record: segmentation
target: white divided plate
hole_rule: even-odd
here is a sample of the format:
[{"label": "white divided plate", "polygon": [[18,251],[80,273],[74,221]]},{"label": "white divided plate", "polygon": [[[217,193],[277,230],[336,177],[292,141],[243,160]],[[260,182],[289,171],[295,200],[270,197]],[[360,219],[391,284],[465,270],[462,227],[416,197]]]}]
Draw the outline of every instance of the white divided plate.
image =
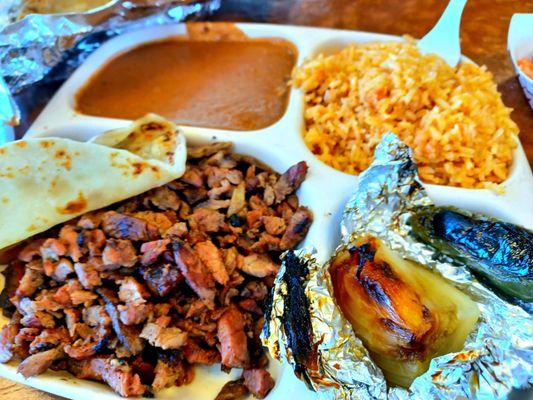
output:
[{"label": "white divided plate", "polygon": [[[343,206],[356,187],[357,177],[337,171],[319,161],[307,148],[301,136],[303,125],[303,96],[299,90],[291,90],[288,106],[282,118],[274,124],[264,129],[253,131],[229,131],[183,126],[189,143],[204,143],[218,141],[234,141],[236,152],[254,156],[281,172],[298,161],[305,160],[310,166],[308,176],[299,191],[301,203],[310,207],[314,214],[315,220],[303,244],[316,246],[320,260],[325,261],[329,257],[339,240],[339,225]],[[131,121],[85,116],[74,111],[74,95],[90,76],[112,56],[145,42],[185,34],[185,26],[180,24],[138,30],[112,39],[91,55],[60,89],[28,131],[26,137],[58,136],[81,140],[86,140],[106,130],[125,126]],[[520,143],[516,150],[510,177],[503,185],[505,193],[500,195],[488,190],[466,189],[432,185],[426,185],[431,198],[439,205],[453,205],[466,209],[485,213],[533,229],[533,175]],[[402,40],[401,37],[353,31],[259,24],[236,24],[250,37],[280,37],[291,41],[298,49],[298,64],[308,57],[321,52],[330,52],[351,43],[362,43],[371,41]],[[12,365],[0,365],[0,376],[66,397],[78,399],[115,399],[120,398],[103,384],[76,379],[65,373],[49,372],[43,375],[25,380]],[[172,388],[158,393],[157,398],[213,399],[223,384],[234,376],[238,376],[238,371],[234,371],[230,376],[220,372],[217,367],[209,368],[197,368],[196,377],[192,384],[179,388]],[[306,389],[305,385],[295,378],[290,367],[272,361],[269,365],[277,385],[268,396],[268,400],[294,398],[303,400],[315,398],[314,393]]]}]

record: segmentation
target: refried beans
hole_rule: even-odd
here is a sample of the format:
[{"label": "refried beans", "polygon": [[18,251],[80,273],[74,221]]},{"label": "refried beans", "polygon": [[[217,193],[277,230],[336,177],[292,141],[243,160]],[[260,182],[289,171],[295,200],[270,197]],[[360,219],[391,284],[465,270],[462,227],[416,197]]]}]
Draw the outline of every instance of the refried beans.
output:
[{"label": "refried beans", "polygon": [[76,108],[78,112],[89,115],[125,119],[136,119],[150,112],[155,112],[179,124],[233,130],[257,130],[271,125],[281,118],[286,108],[288,93],[287,83],[296,60],[296,49],[290,42],[278,39],[254,39],[239,41],[203,41],[181,40],[175,38],[142,45],[117,56],[95,73],[76,96]]}]

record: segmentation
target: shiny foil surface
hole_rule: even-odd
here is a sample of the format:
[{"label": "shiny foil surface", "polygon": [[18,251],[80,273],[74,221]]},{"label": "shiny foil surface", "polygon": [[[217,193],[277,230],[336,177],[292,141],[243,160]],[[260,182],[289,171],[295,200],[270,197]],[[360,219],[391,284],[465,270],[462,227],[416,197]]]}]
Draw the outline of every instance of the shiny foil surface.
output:
[{"label": "shiny foil surface", "polygon": [[[419,242],[410,234],[411,228],[407,222],[417,207],[432,204],[418,177],[410,149],[393,134],[385,135],[376,149],[374,161],[368,169],[360,175],[357,190],[345,207],[341,228],[342,242],[337,251],[352,243],[360,236],[372,234],[382,239],[396,252],[437,272],[475,301],[480,311],[480,317],[475,329],[469,336],[462,351],[434,358],[428,371],[416,379],[408,390],[397,387],[388,387],[379,368],[372,362],[362,344],[354,335],[349,323],[341,314],[335,303],[327,265],[319,266],[305,249],[295,254],[308,262],[309,272],[305,287],[310,306],[309,311],[313,329],[313,342],[318,344],[316,366],[307,368],[302,379],[324,399],[456,399],[461,397],[469,399],[505,399],[514,388],[524,388],[533,383],[533,318],[522,308],[504,301],[476,280],[464,265],[456,263],[427,245]],[[287,290],[282,279],[285,270],[282,266],[272,293],[272,312],[263,333],[263,339],[273,356],[287,360],[294,364],[281,320],[285,311],[284,302]]]},{"label": "shiny foil surface", "polygon": [[297,367],[290,348],[287,344],[287,333],[283,327],[284,314],[286,310],[285,301],[288,291],[284,276],[287,272],[285,262],[281,266],[272,289],[272,306],[270,315],[266,314],[265,326],[262,335],[263,344],[268,348],[271,356],[278,360],[288,362],[294,366],[296,375],[312,390],[316,391],[321,398],[350,399],[386,399],[386,385],[381,371],[371,360],[366,349],[354,334],[351,326],[344,318],[331,297],[331,286],[328,273],[313,257],[313,250],[302,249],[294,251],[295,255],[306,264],[309,271],[304,287],[305,293],[309,301],[309,313],[313,334],[311,339],[312,347],[316,346],[317,362],[313,367],[308,365],[302,372]]},{"label": "shiny foil surface", "polygon": [[[43,80],[64,80],[97,48],[106,40],[116,35],[130,30],[175,22],[179,22],[192,18],[201,18],[209,15],[220,7],[220,0],[112,0],[97,8],[83,12],[78,12],[59,14],[29,14],[20,19],[22,0],[2,0],[0,7],[0,82],[0,124],[17,125],[20,115],[18,108],[11,96]],[[20,104],[21,109],[26,105]]]}]

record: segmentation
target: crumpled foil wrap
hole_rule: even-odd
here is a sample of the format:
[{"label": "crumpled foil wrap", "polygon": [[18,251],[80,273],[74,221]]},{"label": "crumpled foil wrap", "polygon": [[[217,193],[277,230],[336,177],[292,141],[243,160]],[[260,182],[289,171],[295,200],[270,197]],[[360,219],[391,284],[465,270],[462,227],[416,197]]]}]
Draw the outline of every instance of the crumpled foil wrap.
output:
[{"label": "crumpled foil wrap", "polygon": [[14,125],[18,123],[20,112],[11,96],[33,84],[42,80],[64,80],[98,47],[106,40],[116,35],[131,30],[151,26],[183,21],[190,18],[201,18],[211,14],[220,7],[221,0],[111,0],[104,5],[84,12],[57,14],[30,14],[17,21],[15,16],[20,10],[20,0],[2,0],[0,7],[0,21],[5,23],[0,25],[0,70],[0,125],[5,124]]},{"label": "crumpled foil wrap", "polygon": [[[301,372],[299,367],[295,368],[296,375],[305,382],[309,388],[319,393],[322,397],[348,400],[353,399],[386,399],[386,385],[381,371],[371,360],[366,349],[354,334],[351,326],[344,318],[332,299],[328,273],[313,257],[314,250],[302,249],[293,252],[308,268],[308,278],[305,284],[305,294],[309,302],[309,313],[318,362],[315,366],[307,365]],[[285,278],[286,272],[286,262],[283,262],[277,275],[272,290],[272,306],[270,312],[266,317],[265,325],[262,335],[263,345],[267,347],[272,357],[289,362],[296,367],[283,322],[286,309],[285,302],[289,289]]]},{"label": "crumpled foil wrap", "polygon": [[[321,266],[315,263],[309,250],[300,250],[294,254],[308,263],[309,271],[305,291],[310,303],[309,312],[313,329],[313,339],[318,345],[317,366],[307,367],[308,387],[318,392],[320,398],[335,399],[391,399],[395,400],[418,399],[505,399],[514,388],[525,388],[533,384],[533,318],[521,307],[507,303],[477,281],[464,266],[439,253],[431,247],[417,241],[410,233],[411,229],[407,222],[415,209],[432,203],[418,178],[416,165],[413,160],[411,150],[392,133],[387,133],[376,148],[374,160],[368,169],[360,175],[357,190],[345,207],[341,226],[342,240],[338,250],[350,244],[361,235],[371,234],[380,238],[403,257],[420,263],[436,271],[473,299],[480,309],[480,317],[475,330],[469,335],[461,352],[448,354],[433,359],[427,372],[416,379],[408,389],[387,386],[379,369],[372,361],[359,340],[354,337],[349,322],[343,318],[335,304],[327,265]],[[283,265],[272,292],[272,311],[263,331],[263,341],[274,357],[294,363],[282,323],[286,293],[283,280]]]}]

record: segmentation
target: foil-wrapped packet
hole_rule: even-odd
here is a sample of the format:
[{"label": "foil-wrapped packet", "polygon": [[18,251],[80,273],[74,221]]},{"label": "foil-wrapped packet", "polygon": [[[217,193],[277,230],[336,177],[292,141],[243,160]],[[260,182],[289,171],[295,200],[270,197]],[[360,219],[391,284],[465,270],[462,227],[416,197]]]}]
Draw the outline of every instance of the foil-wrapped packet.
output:
[{"label": "foil-wrapped packet", "polygon": [[265,314],[265,324],[261,339],[273,358],[291,363],[298,378],[304,381],[309,388],[328,398],[345,399],[386,399],[386,385],[381,371],[371,360],[366,349],[354,334],[351,326],[346,321],[332,299],[330,289],[329,277],[322,266],[317,263],[313,256],[313,250],[302,249],[286,253],[271,292],[271,302]]},{"label": "foil-wrapped packet", "polygon": [[[523,308],[506,302],[476,280],[466,267],[439,253],[433,248],[417,241],[412,234],[408,221],[418,207],[432,204],[418,177],[410,149],[393,134],[385,134],[376,149],[373,164],[360,175],[357,190],[345,207],[341,228],[342,241],[331,260],[322,267],[316,262],[311,251],[305,249],[287,253],[273,287],[270,309],[267,313],[262,338],[274,358],[287,361],[292,365],[297,376],[324,399],[458,399],[504,399],[516,388],[524,388],[533,383],[533,319]],[[335,257],[361,238],[369,235],[383,241],[395,252],[405,259],[414,261],[436,272],[476,303],[480,313],[474,330],[469,334],[461,351],[433,358],[427,371],[414,380],[407,389],[387,385],[382,372],[372,359],[360,340],[355,336],[351,324],[343,316],[334,299],[329,269]]]}]

